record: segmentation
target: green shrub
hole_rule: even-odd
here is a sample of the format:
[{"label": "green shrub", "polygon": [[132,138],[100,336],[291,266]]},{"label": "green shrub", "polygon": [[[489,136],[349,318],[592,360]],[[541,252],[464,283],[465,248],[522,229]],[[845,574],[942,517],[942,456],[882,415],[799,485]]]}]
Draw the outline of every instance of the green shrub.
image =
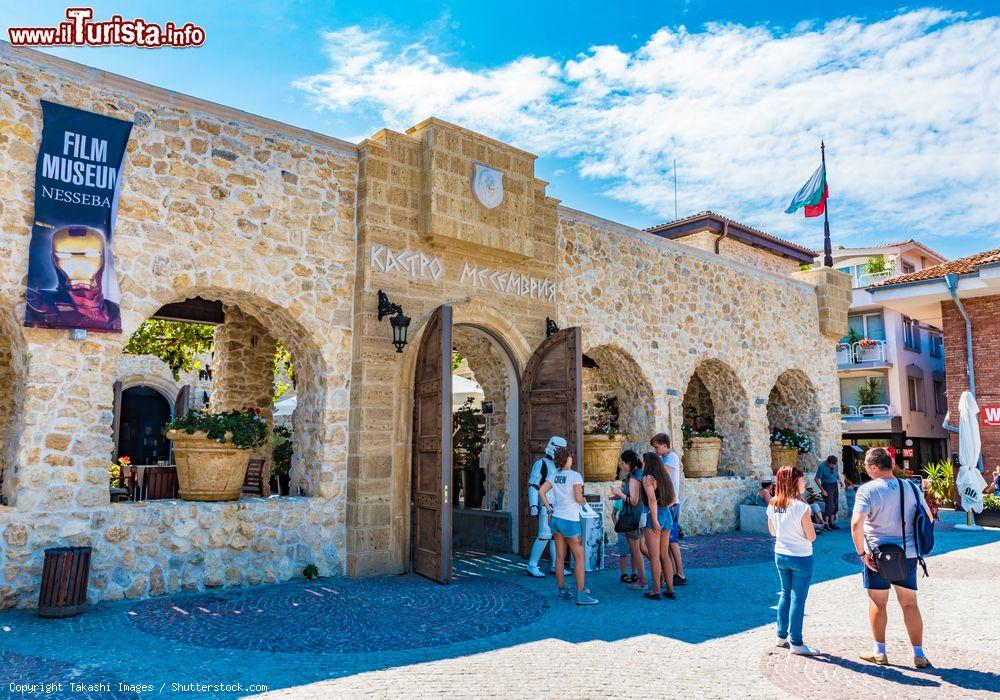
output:
[{"label": "green shrub", "polygon": [[924,468],[929,484],[928,493],[938,505],[951,503],[952,490],[954,483],[954,464],[949,460],[928,463]]},{"label": "green shrub", "polygon": [[994,493],[989,494],[984,494],[983,499],[984,509],[996,512],[1000,512],[1000,496]]},{"label": "green shrub", "polygon": [[229,442],[241,449],[255,450],[263,445],[267,436],[267,421],[260,416],[260,409],[248,409],[240,411],[230,411],[218,413],[210,413],[200,410],[194,410],[183,416],[174,418],[164,427],[164,433],[172,430],[193,434],[200,431],[206,433],[207,437],[222,443]]}]

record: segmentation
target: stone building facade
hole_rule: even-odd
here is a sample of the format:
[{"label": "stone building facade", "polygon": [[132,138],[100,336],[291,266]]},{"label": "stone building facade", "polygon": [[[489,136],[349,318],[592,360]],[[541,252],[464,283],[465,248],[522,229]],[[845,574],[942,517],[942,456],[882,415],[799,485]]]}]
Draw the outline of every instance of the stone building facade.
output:
[{"label": "stone building facade", "polygon": [[[325,574],[360,576],[403,572],[409,568],[412,431],[414,373],[426,321],[442,303],[453,307],[455,328],[475,328],[492,338],[518,376],[547,333],[546,319],[582,329],[583,351],[610,370],[637,447],[653,429],[669,432],[680,448],[684,393],[695,371],[710,392],[717,386],[716,421],[728,430],[724,477],[684,480],[685,528],[692,533],[734,528],[738,503],[752,490],[754,478],[769,471],[769,396],[791,371],[796,403],[824,455],[840,444],[834,343],[845,331],[849,281],[831,269],[778,275],[561,206],[534,173],[535,155],[433,118],[402,133],[384,130],[355,145],[6,45],[0,51],[0,286],[0,341],[10,360],[0,366],[4,481],[8,505],[0,507],[0,606],[34,604],[44,547],[63,543],[94,546],[91,600],[144,596],[185,589],[288,579],[312,562]],[[270,404],[275,341],[290,350],[297,377],[291,497],[247,498],[227,503],[109,503],[106,468],[112,451],[112,385],[122,349],[134,329],[165,305],[194,297],[219,301],[227,311],[218,333],[213,407]],[[124,333],[73,340],[68,332],[21,328],[41,98],[133,120],[114,240]],[[412,317],[406,349],[395,352],[388,322],[377,319],[379,290]],[[469,180],[482,165],[502,173],[502,200],[489,209],[474,194]],[[509,474],[512,513],[524,488]]]}]

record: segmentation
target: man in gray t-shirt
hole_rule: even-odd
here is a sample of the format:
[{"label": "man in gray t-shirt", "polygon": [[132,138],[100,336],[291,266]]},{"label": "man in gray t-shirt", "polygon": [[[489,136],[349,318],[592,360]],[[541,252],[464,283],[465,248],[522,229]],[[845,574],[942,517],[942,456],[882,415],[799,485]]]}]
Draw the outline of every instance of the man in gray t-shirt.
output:
[{"label": "man in gray t-shirt", "polygon": [[[875,643],[873,653],[861,653],[862,660],[881,665],[887,665],[885,638],[889,590],[894,589],[903,613],[904,622],[913,648],[914,664],[919,669],[930,665],[922,649],[923,623],[917,602],[916,581],[917,556],[914,537],[914,524],[916,515],[922,506],[930,517],[930,511],[923,496],[913,485],[894,476],[891,456],[884,448],[873,448],[866,454],[864,468],[872,480],[858,488],[851,523],[852,536],[856,551],[863,562],[863,583],[869,598],[869,620]],[[903,525],[900,509],[900,491],[901,487],[905,514],[907,579],[890,582],[878,574],[871,548],[890,543],[903,546]]]}]

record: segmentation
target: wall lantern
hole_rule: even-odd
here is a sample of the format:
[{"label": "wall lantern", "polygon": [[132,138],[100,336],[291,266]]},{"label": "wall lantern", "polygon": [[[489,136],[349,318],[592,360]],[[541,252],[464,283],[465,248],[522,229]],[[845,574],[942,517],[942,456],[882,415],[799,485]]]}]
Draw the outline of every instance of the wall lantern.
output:
[{"label": "wall lantern", "polygon": [[546,317],[545,321],[546,325],[546,339],[559,331],[559,329],[556,323],[552,318]]},{"label": "wall lantern", "polygon": [[378,290],[378,320],[380,321],[386,316],[393,314],[389,320],[392,327],[393,340],[392,341],[397,353],[402,353],[404,348],[407,344],[408,328],[412,319],[404,315],[400,305],[390,302],[386,294],[382,290]]}]

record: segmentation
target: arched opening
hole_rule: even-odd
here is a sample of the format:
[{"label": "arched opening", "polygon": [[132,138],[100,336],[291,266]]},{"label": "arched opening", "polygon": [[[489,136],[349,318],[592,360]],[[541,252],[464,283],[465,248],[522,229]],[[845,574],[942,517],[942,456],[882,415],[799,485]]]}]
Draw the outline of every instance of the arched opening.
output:
[{"label": "arched opening", "polygon": [[455,324],[452,331],[453,358],[452,395],[453,423],[453,489],[456,494],[453,528],[459,546],[492,551],[514,551],[517,535],[518,424],[519,372],[512,350],[489,330],[475,324]]},{"label": "arched opening", "polygon": [[[160,377],[141,388],[122,385],[117,439],[120,454],[128,454],[126,448],[137,452],[141,463],[130,453],[132,464],[152,464],[144,445],[134,443],[136,431],[143,442],[149,438],[147,428],[162,420],[164,403],[167,407],[167,421],[172,413],[198,408],[219,411],[256,408],[273,427],[276,399],[288,399],[291,384],[294,401],[290,419],[292,455],[278,464],[287,464],[289,496],[332,496],[335,490],[334,466],[324,460],[324,442],[330,421],[325,414],[325,377],[321,352],[307,330],[285,310],[255,295],[230,290],[210,289],[189,291],[190,297],[163,306],[151,315],[157,333],[150,333],[149,323],[139,327],[125,350],[130,353],[150,352],[166,362],[180,391],[174,396],[168,396],[171,379]],[[269,441],[254,456],[264,460],[263,479],[266,485],[277,445]],[[130,410],[141,409],[128,423]],[[137,344],[137,338],[144,338],[145,344]],[[266,487],[260,495],[269,495]]]},{"label": "arched opening", "polygon": [[749,430],[749,399],[735,371],[723,362],[715,359],[707,359],[699,363],[692,374],[684,393],[682,406],[684,426],[698,430],[713,430],[720,434],[723,440],[719,466],[719,473],[733,475],[743,475],[749,473],[751,464]]},{"label": "arched opening", "polygon": [[816,388],[804,372],[795,368],[783,372],[777,379],[769,394],[767,408],[769,430],[772,434],[777,430],[790,430],[804,435],[811,439],[812,449],[799,454],[797,464],[806,474],[814,469],[818,461],[818,436],[820,421],[820,413]]},{"label": "arched opening", "polygon": [[0,315],[0,505],[13,505],[16,497],[17,485],[17,461],[20,435],[23,428],[24,381],[26,370],[27,358],[20,340],[20,332],[9,310]]},{"label": "arched opening", "polygon": [[[585,433],[600,434],[607,427],[609,406],[612,414],[617,409],[618,432],[622,441],[621,449],[633,449],[641,453],[646,450],[651,436],[656,432],[655,404],[652,389],[641,368],[631,355],[621,348],[613,345],[602,345],[587,349],[584,354],[582,385],[583,422]],[[589,452],[585,446],[585,463]]]},{"label": "arched opening", "polygon": [[118,434],[117,438],[116,453],[119,457],[127,456],[132,463],[142,465],[154,465],[161,461],[166,461],[170,455],[169,443],[163,434],[163,428],[170,420],[173,408],[169,399],[154,387],[138,385],[123,390],[121,396]]}]

